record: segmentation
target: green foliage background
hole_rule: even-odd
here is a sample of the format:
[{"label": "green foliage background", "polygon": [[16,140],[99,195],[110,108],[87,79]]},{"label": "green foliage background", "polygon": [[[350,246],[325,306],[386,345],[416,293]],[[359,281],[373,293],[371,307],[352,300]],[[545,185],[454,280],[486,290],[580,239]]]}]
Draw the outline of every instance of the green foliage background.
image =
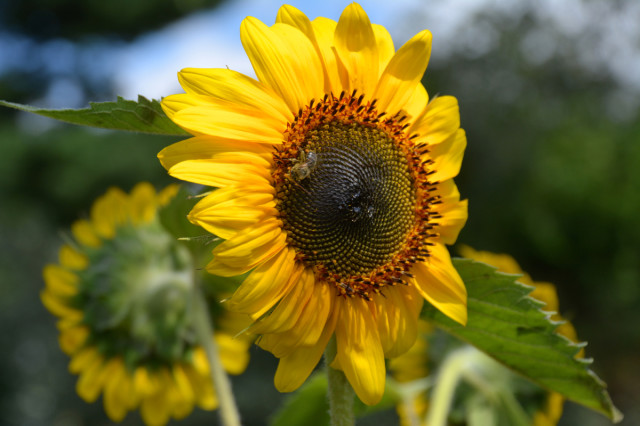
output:
[{"label": "green foliage background", "polygon": [[[470,199],[470,218],[458,241],[480,249],[512,254],[534,279],[557,284],[562,314],[573,322],[581,339],[590,342],[585,352],[596,360],[592,368],[609,384],[612,400],[626,416],[622,424],[640,424],[640,286],[640,219],[640,111],[615,102],[620,86],[609,76],[586,69],[576,63],[578,42],[549,30],[554,40],[567,48],[541,64],[532,64],[518,47],[529,33],[542,25],[529,14],[514,22],[489,14],[478,14],[472,22],[491,29],[497,38],[494,48],[481,55],[472,55],[463,50],[431,63],[424,81],[429,92],[455,95],[460,101],[462,120],[469,142],[458,183],[463,196]],[[37,134],[17,130],[17,113],[5,108],[0,109],[0,341],[0,358],[0,424],[47,424],[64,425],[109,424],[100,404],[86,405],[74,394],[75,378],[66,372],[67,358],[58,350],[54,320],[41,306],[38,295],[42,286],[41,269],[45,263],[55,261],[61,235],[78,216],[86,215],[92,201],[113,184],[127,190],[140,180],[148,180],[160,187],[172,181],[154,158],[158,151],[178,138],[91,130],[65,125]],[[6,9],[3,19],[27,34],[44,39],[63,36],[78,40],[103,30],[127,38],[175,18],[175,9],[165,9],[160,17],[150,13],[117,22],[127,28],[110,27],[116,20],[91,1],[86,6],[103,19],[97,27],[84,28],[78,14],[75,27],[68,27],[73,20],[60,5],[57,15],[64,16],[68,33],[26,25],[25,9]],[[262,424],[282,398],[271,385],[275,364],[271,356],[255,348],[249,372],[235,380],[235,389],[247,389],[237,395],[247,424]],[[0,99],[27,103],[44,89],[42,78],[35,73],[23,75],[0,74]],[[609,423],[605,418],[569,404],[561,424],[601,425]],[[199,424],[216,416],[200,412],[183,424]],[[376,423],[393,424],[395,416],[390,412]],[[123,424],[140,424],[139,416],[130,414]],[[114,100],[116,95],[105,90],[99,97]],[[440,48],[436,33],[434,51]]]}]

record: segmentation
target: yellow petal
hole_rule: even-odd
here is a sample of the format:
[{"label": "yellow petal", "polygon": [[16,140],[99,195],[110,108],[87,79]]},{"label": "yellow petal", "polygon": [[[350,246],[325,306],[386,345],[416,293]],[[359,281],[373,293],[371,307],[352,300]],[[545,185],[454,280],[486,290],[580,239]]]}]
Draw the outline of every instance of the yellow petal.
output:
[{"label": "yellow petal", "polygon": [[467,200],[460,201],[460,195],[452,178],[443,182],[439,183],[435,194],[440,196],[440,204],[435,205],[434,210],[442,217],[437,220],[438,225],[436,230],[439,235],[438,241],[449,245],[454,244],[460,231],[464,226],[468,217],[468,204]]},{"label": "yellow petal", "polygon": [[86,369],[82,371],[76,385],[76,390],[79,396],[83,398],[87,402],[94,402],[97,398],[105,385],[111,378],[117,363],[116,358],[105,362],[100,358]]},{"label": "yellow petal", "polygon": [[276,18],[276,23],[286,24],[298,29],[300,31],[313,42],[315,41],[315,34],[310,20],[305,14],[298,9],[290,5],[282,5],[278,11]]},{"label": "yellow petal", "polygon": [[74,374],[78,374],[83,371],[89,369],[94,364],[102,362],[102,358],[95,347],[88,347],[83,349],[74,355],[69,365],[69,372]]},{"label": "yellow petal", "polygon": [[373,98],[378,99],[378,109],[389,114],[394,114],[405,107],[417,86],[421,85],[421,80],[427,66],[430,57],[432,36],[428,30],[424,30],[411,39],[396,52],[382,74]]},{"label": "yellow petal", "polygon": [[127,195],[120,188],[109,188],[105,194],[97,199],[92,206],[90,214],[93,227],[97,234],[104,239],[112,239],[115,235],[116,229],[127,220]]},{"label": "yellow petal", "polygon": [[283,133],[286,128],[286,123],[275,119],[261,111],[245,108],[229,103],[218,103],[192,107],[183,109],[175,113],[172,118],[174,122],[193,134],[210,136],[216,138],[237,141],[249,141],[262,143],[281,144],[283,140]]},{"label": "yellow petal", "polygon": [[133,376],[131,372],[125,368],[120,385],[121,390],[119,393],[118,398],[121,404],[123,404],[128,410],[132,410],[136,409],[139,405],[141,400],[141,395],[138,394],[135,389]]},{"label": "yellow petal", "polygon": [[229,162],[223,162],[215,160],[190,160],[179,163],[169,169],[169,175],[185,181],[216,187],[223,187],[231,185],[246,184],[257,184],[262,185],[269,182],[270,178],[270,173],[267,168],[253,163],[256,158],[246,153],[243,155],[237,154],[235,163]]},{"label": "yellow petal", "polygon": [[233,276],[242,274],[252,269],[258,265],[266,261],[286,247],[286,236],[282,230],[280,222],[274,219],[268,219],[222,243],[213,250],[213,259],[207,266],[207,270],[214,275]]},{"label": "yellow petal", "polygon": [[61,248],[59,252],[59,261],[61,265],[66,268],[78,271],[86,269],[88,265],[89,261],[86,255],[68,245],[64,244]]},{"label": "yellow petal", "polygon": [[173,378],[175,385],[179,390],[179,392],[185,399],[190,400],[194,399],[194,393],[188,378],[184,370],[180,364],[174,364],[171,370]]},{"label": "yellow petal", "polygon": [[[271,352],[278,358],[286,357],[292,354],[302,346],[314,346],[323,329],[326,309],[330,312],[334,303],[330,297],[325,297],[325,293],[336,297],[330,291],[328,286],[321,283],[316,283],[312,271],[305,270],[303,279],[296,279],[295,285],[303,287],[301,292],[308,293],[314,293],[307,300],[304,306],[296,307],[289,320],[294,321],[291,328],[279,333],[270,333],[260,336],[257,342],[260,347]],[[316,312],[323,316],[316,318]],[[317,294],[322,295],[316,299]]]},{"label": "yellow petal", "polygon": [[342,306],[340,317],[335,331],[337,344],[337,353],[336,357],[340,366],[359,398],[367,405],[373,405],[378,403],[382,397],[385,385],[385,369],[384,356],[375,319],[365,300],[357,297],[346,299],[337,299]]},{"label": "yellow petal", "polygon": [[275,91],[284,101],[294,114],[301,108],[308,104],[310,100],[323,95],[323,85],[324,81],[322,67],[317,54],[310,40],[298,29],[286,24],[276,24],[270,28],[258,20],[252,17],[248,17],[241,23],[241,41],[259,80]]},{"label": "yellow petal", "polygon": [[258,311],[267,311],[277,303],[285,285],[289,280],[295,265],[294,257],[296,253],[294,249],[289,248],[281,251],[254,269],[232,296],[227,303],[230,310],[245,313],[252,314]]},{"label": "yellow petal", "polygon": [[[303,265],[295,265],[286,277],[287,285],[282,284],[278,285],[290,289],[279,302],[273,311],[250,327],[250,332],[254,334],[280,333],[290,330],[297,322],[302,312],[312,295],[314,281],[314,277],[312,271],[306,271]],[[283,292],[277,289],[272,289],[273,294],[269,300],[278,300],[276,296]],[[261,317],[254,313],[253,317]],[[255,272],[260,268],[256,268]]]},{"label": "yellow petal", "polygon": [[136,225],[152,221],[155,216],[157,208],[156,201],[156,192],[154,187],[148,182],[143,182],[136,185],[132,190],[130,194],[129,213],[132,223]]},{"label": "yellow petal", "polygon": [[249,362],[249,351],[250,342],[242,337],[236,337],[218,331],[215,336],[219,351],[221,362],[227,373],[236,375],[244,372]]},{"label": "yellow petal", "polygon": [[222,140],[207,136],[199,136],[181,141],[171,145],[165,148],[158,154],[158,158],[163,166],[168,170],[175,165],[183,161],[189,160],[208,159],[216,159],[225,154],[249,152],[257,155],[268,162],[272,157],[271,153],[273,149],[268,145],[263,145],[252,142]]},{"label": "yellow petal", "polygon": [[559,308],[558,298],[556,289],[554,285],[550,283],[542,282],[535,282],[535,286],[533,291],[528,295],[534,298],[545,303],[544,310],[549,311],[557,312]]},{"label": "yellow petal", "polygon": [[386,288],[383,294],[373,296],[373,302],[376,309],[376,318],[383,350],[386,357],[391,358],[396,357],[409,350],[415,342],[417,335],[418,316],[424,300],[412,286],[397,286]]},{"label": "yellow petal", "polygon": [[236,104],[264,112],[268,115],[277,118],[280,122],[285,123],[293,120],[293,115],[281,98],[265,85],[241,73],[227,69],[185,68],[178,75],[180,83],[187,92],[230,101]]},{"label": "yellow petal", "polygon": [[164,206],[168,204],[175,196],[179,192],[180,186],[176,184],[171,184],[166,187],[160,191],[157,195],[157,204],[160,206]]},{"label": "yellow petal", "polygon": [[89,334],[89,329],[84,326],[74,326],[61,331],[58,339],[60,347],[66,354],[70,355],[76,352],[79,348],[83,346],[86,341]]},{"label": "yellow petal", "polygon": [[59,317],[82,318],[82,312],[68,306],[66,298],[60,296],[52,292],[48,289],[44,289],[44,290],[40,292],[40,297],[43,304],[51,313]]},{"label": "yellow petal", "polygon": [[325,93],[330,93],[339,94],[343,89],[348,91],[348,87],[343,87],[343,82],[348,82],[348,72],[338,57],[335,49],[334,42],[335,29],[338,22],[322,17],[318,17],[312,21],[313,30],[315,35],[320,57],[324,65],[325,75]]},{"label": "yellow petal", "polygon": [[175,94],[163,98],[161,104],[163,110],[170,119],[173,119],[176,113],[188,108],[208,105],[212,102],[212,98],[203,96],[198,96],[190,94]]},{"label": "yellow petal", "polygon": [[439,210],[443,216],[443,218],[439,220],[439,225],[437,229],[439,236],[439,241],[449,245],[454,244],[457,239],[459,233],[466,223],[468,216],[468,200],[463,200],[455,203],[449,203]]},{"label": "yellow petal", "polygon": [[368,17],[362,7],[356,3],[351,3],[344,10],[336,26],[334,44],[340,59],[348,71],[348,82],[342,82],[348,91],[356,90],[360,93],[369,96],[374,92],[378,78],[379,66],[378,49],[375,35]]},{"label": "yellow petal", "polygon": [[458,273],[451,263],[450,256],[444,245],[437,244],[430,248],[431,255],[426,261],[415,264],[412,271],[415,275],[415,280],[416,288],[425,299],[447,316],[463,325],[466,325],[467,319],[467,294],[465,286]]},{"label": "yellow petal", "polygon": [[446,141],[432,147],[428,156],[436,163],[429,167],[436,172],[430,177],[436,181],[443,181],[455,177],[459,172],[467,142],[465,133],[463,129],[458,129],[455,135],[451,137]]},{"label": "yellow petal", "polygon": [[127,395],[123,395],[123,391],[128,390],[123,388],[122,384],[126,373],[124,364],[121,361],[117,362],[113,369],[111,376],[107,381],[104,392],[103,403],[106,412],[109,418],[115,422],[119,422],[123,420],[127,413],[127,407],[126,403]]},{"label": "yellow petal", "polygon": [[49,264],[51,265],[46,265],[43,271],[43,277],[47,288],[51,293],[61,297],[70,297],[76,295],[78,292],[79,277],[74,273],[57,265]]},{"label": "yellow petal", "polygon": [[222,238],[229,239],[240,231],[253,225],[269,217],[275,217],[278,212],[275,207],[275,202],[273,198],[273,187],[269,185],[231,186],[216,190],[196,204],[188,215],[188,219],[193,223]]},{"label": "yellow petal", "polygon": [[133,383],[136,394],[138,394],[144,398],[157,392],[159,385],[157,377],[148,371],[147,367],[137,367],[134,373],[133,379]]},{"label": "yellow petal", "polygon": [[283,5],[279,10],[276,20],[276,22],[290,25],[298,29],[311,41],[322,64],[324,79],[324,93],[340,93],[342,89],[341,86],[340,68],[342,68],[342,75],[346,78],[346,70],[337,61],[333,44],[336,22],[325,18],[318,18],[312,23],[307,16],[293,6],[287,5]]},{"label": "yellow petal", "polygon": [[141,404],[140,411],[142,418],[147,426],[164,426],[169,420],[170,408],[164,391],[159,391],[154,394],[143,399]]},{"label": "yellow petal", "polygon": [[183,367],[185,373],[189,379],[191,385],[194,390],[194,393],[197,399],[197,403],[200,408],[207,410],[212,410],[216,408],[218,404],[216,396],[213,390],[211,380],[208,374],[204,375],[200,374],[192,365],[186,365]]},{"label": "yellow petal", "polygon": [[453,133],[457,131],[460,126],[460,118],[458,102],[456,98],[451,96],[439,96],[429,102],[425,109],[423,114],[416,120],[410,130],[411,133],[416,133],[420,136],[415,139],[416,143],[423,143],[431,145],[436,145],[449,139]]},{"label": "yellow petal", "polygon": [[[422,84],[418,84],[415,88],[411,96],[406,102],[404,109],[411,118],[414,119],[422,115],[429,101],[429,98],[426,90]],[[411,126],[410,129],[409,134],[414,134],[415,132]]]},{"label": "yellow petal", "polygon": [[333,303],[333,309],[325,323],[320,337],[316,343],[312,346],[301,346],[289,355],[281,358],[274,379],[274,383],[279,392],[290,392],[295,390],[302,384],[317,365],[329,340],[334,332],[339,312]]},{"label": "yellow petal", "polygon": [[388,31],[384,26],[376,24],[372,24],[378,50],[379,68],[378,67],[380,74],[384,71],[392,57],[394,56],[395,50],[392,38]]},{"label": "yellow petal", "polygon": [[102,242],[99,236],[98,236],[90,222],[86,220],[78,220],[72,224],[71,229],[73,235],[76,240],[81,244],[87,247],[96,248],[101,246]]},{"label": "yellow petal", "polygon": [[189,415],[193,410],[196,398],[192,387],[187,375],[179,364],[174,364],[171,370],[171,376],[168,380],[170,384],[172,405],[173,407],[171,415],[176,419],[182,419]]},{"label": "yellow petal", "polygon": [[325,322],[329,314],[332,304],[332,298],[336,297],[332,287],[321,282],[316,282],[313,276],[308,285],[309,289],[305,290],[313,293],[309,301],[304,307],[294,327],[283,335],[283,343],[291,347],[300,346],[307,346],[314,345],[320,337]]}]

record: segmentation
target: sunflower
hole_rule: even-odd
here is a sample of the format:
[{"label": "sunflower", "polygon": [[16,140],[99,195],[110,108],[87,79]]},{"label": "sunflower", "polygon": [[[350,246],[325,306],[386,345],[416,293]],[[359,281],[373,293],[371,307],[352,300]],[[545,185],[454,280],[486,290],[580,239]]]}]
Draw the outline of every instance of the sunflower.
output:
[{"label": "sunflower", "polygon": [[[112,420],[121,421],[129,411],[140,407],[142,417],[147,425],[163,425],[172,417],[177,419],[187,416],[195,405],[210,411],[217,406],[204,349],[197,344],[187,308],[194,267],[187,249],[161,226],[157,211],[176,195],[178,187],[173,184],[158,194],[149,183],[139,183],[129,195],[114,187],[93,203],[89,220],[79,220],[71,226],[74,241],[61,247],[58,264],[47,265],[43,272],[46,286],[41,293],[42,301],[49,311],[58,317],[59,340],[62,350],[71,357],[69,372],[79,375],[76,390],[85,401],[94,402],[102,392],[105,411]],[[230,373],[240,374],[248,363],[248,340],[232,337],[247,324],[235,314],[223,314],[218,318],[220,331],[214,336],[220,348],[222,363]]]},{"label": "sunflower", "polygon": [[387,29],[371,23],[360,5],[353,3],[345,8],[338,22],[320,17],[312,21],[292,6],[283,6],[271,27],[250,16],[241,23],[241,40],[257,76],[257,80],[228,69],[183,69],[177,76],[186,93],[164,97],[162,107],[171,119],[195,137],[171,145],[158,154],[163,166],[176,178],[217,188],[194,207],[188,219],[227,241],[216,247],[206,270],[221,277],[250,273],[228,302],[229,309],[250,315],[255,322],[251,331],[262,336],[257,343],[280,359],[274,382],[279,391],[293,391],[302,384],[319,361],[329,340],[335,336],[337,350],[331,366],[342,370],[363,403],[374,404],[380,400],[385,384],[385,357],[394,357],[408,350],[416,340],[418,315],[425,299],[459,323],[466,323],[466,291],[444,244],[453,244],[467,217],[467,203],[461,199],[452,178],[458,174],[467,139],[460,127],[457,101],[448,95],[429,99],[421,80],[430,57],[432,34],[425,29],[396,51]]}]

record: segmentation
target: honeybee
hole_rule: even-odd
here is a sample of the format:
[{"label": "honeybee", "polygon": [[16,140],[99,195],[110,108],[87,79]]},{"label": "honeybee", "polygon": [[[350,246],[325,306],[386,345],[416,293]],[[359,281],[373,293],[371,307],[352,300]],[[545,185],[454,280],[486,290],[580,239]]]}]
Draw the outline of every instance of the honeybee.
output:
[{"label": "honeybee", "polygon": [[304,150],[301,150],[300,153],[299,158],[292,160],[296,163],[292,167],[290,171],[290,175],[293,180],[299,182],[310,176],[311,173],[315,168],[317,164],[317,156],[314,151],[310,151],[306,154]]}]

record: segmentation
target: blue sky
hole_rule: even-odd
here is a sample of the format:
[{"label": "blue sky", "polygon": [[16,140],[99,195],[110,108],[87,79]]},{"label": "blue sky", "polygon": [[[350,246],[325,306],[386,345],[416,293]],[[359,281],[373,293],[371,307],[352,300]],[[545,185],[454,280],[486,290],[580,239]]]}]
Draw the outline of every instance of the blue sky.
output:
[{"label": "blue sky", "polygon": [[[253,0],[239,0],[229,2],[210,12],[199,13],[178,21],[159,31],[146,35],[125,49],[119,57],[119,65],[114,75],[118,93],[126,97],[134,97],[139,93],[155,98],[178,91],[176,72],[183,67],[227,67],[253,76],[250,64],[243,50],[239,36],[239,28],[242,20],[247,16],[253,16],[268,24],[274,22],[280,2]],[[388,26],[398,46],[423,28],[412,29],[400,26],[405,11],[420,2],[413,0],[396,0],[392,7],[391,2],[373,1],[360,2],[373,22]],[[300,9],[312,19],[318,16],[324,16],[337,20],[347,3],[343,1],[328,0],[320,2],[291,1],[287,3]],[[146,61],[138,60],[144,54]]]}]

